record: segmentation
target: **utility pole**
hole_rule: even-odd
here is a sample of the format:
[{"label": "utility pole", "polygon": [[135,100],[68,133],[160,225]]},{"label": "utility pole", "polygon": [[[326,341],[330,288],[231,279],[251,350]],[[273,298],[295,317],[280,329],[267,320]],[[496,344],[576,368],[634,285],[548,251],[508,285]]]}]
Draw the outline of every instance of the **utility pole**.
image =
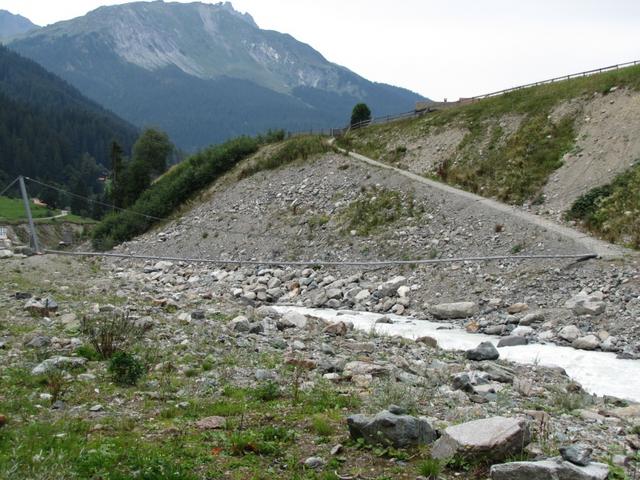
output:
[{"label": "utility pole", "polygon": [[41,253],[38,239],[33,220],[29,199],[27,193],[25,184],[23,176],[19,176],[19,183],[21,194],[28,219],[30,234],[30,246],[35,253]]}]

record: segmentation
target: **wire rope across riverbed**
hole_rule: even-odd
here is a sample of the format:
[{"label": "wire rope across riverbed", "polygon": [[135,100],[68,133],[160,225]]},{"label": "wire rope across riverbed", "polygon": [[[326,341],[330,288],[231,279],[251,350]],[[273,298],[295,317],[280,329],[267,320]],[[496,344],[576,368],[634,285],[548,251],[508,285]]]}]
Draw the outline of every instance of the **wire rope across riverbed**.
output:
[{"label": "wire rope across riverbed", "polygon": [[596,254],[589,253],[579,254],[520,255],[516,256],[511,255],[491,256],[461,257],[441,259],[391,260],[369,261],[334,261],[312,260],[289,261],[279,260],[241,260],[177,257],[100,252],[65,251],[55,250],[45,250],[44,253],[48,254],[74,256],[114,258],[140,260],[166,261],[192,263],[203,263],[223,266],[227,265],[236,266],[281,266],[300,267],[319,266],[342,267],[380,267],[402,265],[426,265],[454,263],[502,261],[518,261],[552,259],[567,259],[579,262],[597,258]]}]

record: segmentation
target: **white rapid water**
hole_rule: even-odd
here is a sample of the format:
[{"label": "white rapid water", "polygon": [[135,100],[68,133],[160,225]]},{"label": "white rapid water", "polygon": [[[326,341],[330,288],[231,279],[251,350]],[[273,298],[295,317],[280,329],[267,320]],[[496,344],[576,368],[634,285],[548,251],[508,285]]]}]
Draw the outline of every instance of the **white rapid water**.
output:
[{"label": "white rapid water", "polygon": [[[599,395],[608,395],[632,401],[640,402],[640,361],[617,359],[614,353],[581,350],[550,344],[530,344],[532,345],[499,348],[500,358],[523,364],[533,364],[562,367],[570,377],[582,385],[586,391]],[[464,330],[445,323],[438,323],[406,317],[340,310],[319,309],[290,306],[274,306],[279,313],[296,312],[330,321],[343,321],[350,322],[359,330],[370,331],[375,328],[376,333],[388,335],[396,335],[413,339],[423,336],[429,336],[436,339],[441,348],[449,350],[465,350],[476,347],[480,342],[489,341],[497,345],[500,337],[468,333]],[[376,320],[384,316],[391,318],[394,324],[375,324]]]}]

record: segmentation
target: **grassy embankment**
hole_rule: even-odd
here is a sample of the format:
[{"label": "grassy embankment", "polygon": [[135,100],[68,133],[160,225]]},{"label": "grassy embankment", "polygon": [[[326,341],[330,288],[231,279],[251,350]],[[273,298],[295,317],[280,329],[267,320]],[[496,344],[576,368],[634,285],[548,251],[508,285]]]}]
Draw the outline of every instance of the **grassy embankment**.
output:
[{"label": "grassy embankment", "polygon": [[[588,98],[596,92],[607,95],[614,86],[640,91],[640,65],[619,70],[557,83],[528,88],[463,106],[454,107],[419,118],[366,128],[352,132],[337,143],[343,147],[391,163],[402,160],[408,149],[399,142],[445,131],[449,129],[460,129],[466,132],[455,153],[424,174],[472,192],[513,204],[542,202],[542,190],[550,175],[562,165],[562,157],[574,147],[576,111],[555,119],[550,113],[564,101],[579,98]],[[611,189],[611,198],[607,201],[599,194],[600,214],[586,222],[587,228],[611,241],[637,246],[638,227],[632,220],[637,217],[640,190],[633,179],[635,174],[630,170],[614,182],[619,187]],[[510,117],[520,118],[519,126],[514,133],[507,135],[500,124],[501,120]],[[626,189],[619,188],[624,182]]]}]

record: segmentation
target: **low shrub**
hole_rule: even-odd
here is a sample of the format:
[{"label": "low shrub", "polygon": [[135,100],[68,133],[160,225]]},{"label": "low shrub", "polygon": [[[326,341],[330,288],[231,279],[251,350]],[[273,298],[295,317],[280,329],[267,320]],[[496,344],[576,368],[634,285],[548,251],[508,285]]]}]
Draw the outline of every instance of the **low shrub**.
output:
[{"label": "low shrub", "polygon": [[622,244],[640,250],[640,163],[636,163],[631,169],[618,175],[610,184],[594,188],[576,200],[567,214],[567,218],[581,221],[585,227],[608,241]]},{"label": "low shrub", "polygon": [[428,458],[420,463],[418,466],[418,471],[419,475],[423,476],[428,480],[437,480],[442,472],[442,464],[438,459]]},{"label": "low shrub", "polygon": [[123,386],[132,386],[136,385],[138,381],[145,373],[145,368],[141,361],[131,354],[123,351],[118,351],[111,358],[108,369],[116,384]]},{"label": "low shrub", "polygon": [[385,225],[391,224],[403,218],[412,217],[419,217],[423,211],[415,205],[414,198],[411,193],[405,194],[383,188],[374,187],[362,194],[341,213],[340,217],[344,225],[343,230],[347,232],[353,230],[360,236],[366,236]]},{"label": "low shrub", "polygon": [[265,401],[271,401],[276,399],[281,396],[281,392],[280,388],[277,383],[272,381],[268,381],[259,385],[252,391],[252,395],[256,400]]},{"label": "low shrub", "polygon": [[263,158],[256,160],[253,164],[246,167],[240,172],[240,178],[246,178],[251,176],[258,172],[268,170],[273,170],[294,162],[300,160],[306,160],[313,155],[329,151],[331,148],[326,142],[324,137],[313,135],[295,137],[282,144],[274,153]]},{"label": "low shrub", "polygon": [[[86,316],[82,319],[81,326],[81,331],[87,338],[90,344],[101,359],[109,359],[117,352],[130,346],[142,337],[144,333],[144,329],[137,326],[127,313],[112,313],[114,314],[90,317]],[[90,353],[85,348],[85,353]]]}]

